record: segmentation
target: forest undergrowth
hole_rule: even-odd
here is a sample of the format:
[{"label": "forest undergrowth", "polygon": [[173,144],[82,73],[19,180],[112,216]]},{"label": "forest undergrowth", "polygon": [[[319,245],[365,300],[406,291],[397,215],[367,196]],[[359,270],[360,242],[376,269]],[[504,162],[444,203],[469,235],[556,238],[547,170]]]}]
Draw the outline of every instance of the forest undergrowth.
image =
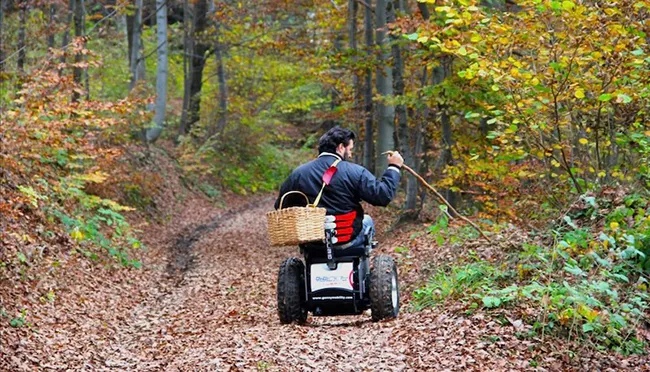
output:
[{"label": "forest undergrowth", "polygon": [[[489,227],[492,244],[482,240],[474,230],[453,220],[445,213],[441,213],[429,224],[413,230],[394,250],[406,269],[419,268],[419,285],[414,285],[409,309],[417,311],[432,307],[444,308],[453,303],[457,311],[468,315],[478,311],[484,312],[500,323],[514,326],[520,339],[543,340],[548,337],[596,350],[613,350],[622,354],[647,354],[650,338],[648,276],[650,246],[648,237],[650,222],[650,205],[646,191],[637,192],[622,188],[605,188],[599,192],[583,195],[544,228],[536,229],[508,224],[494,224]],[[423,262],[414,264],[412,250],[422,250],[422,246],[430,246],[429,250],[442,252],[425,254]]]}]

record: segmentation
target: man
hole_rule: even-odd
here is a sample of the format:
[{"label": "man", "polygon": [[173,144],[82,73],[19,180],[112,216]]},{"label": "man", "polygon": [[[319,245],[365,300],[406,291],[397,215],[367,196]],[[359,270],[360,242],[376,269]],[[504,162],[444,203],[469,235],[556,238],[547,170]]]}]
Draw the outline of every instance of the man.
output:
[{"label": "man", "polygon": [[[353,231],[350,240],[344,245],[353,246],[363,243],[364,236],[361,232],[369,228],[374,232],[374,224],[370,216],[364,216],[364,212],[360,203],[362,200],[376,206],[387,206],[395,195],[401,176],[400,170],[403,164],[403,158],[399,153],[395,152],[388,157],[388,167],[379,180],[373,174],[362,166],[349,162],[352,156],[352,151],[354,146],[355,134],[350,130],[338,127],[333,127],[319,139],[319,157],[296,168],[282,185],[274,207],[278,210],[281,196],[290,191],[300,191],[308,196],[310,204],[314,202],[323,184],[322,177],[326,170],[338,159],[337,171],[328,186],[326,186],[318,206],[326,208],[328,215],[346,215],[350,213],[354,216]],[[286,197],[282,208],[293,206],[305,206],[305,200],[292,194]]]}]

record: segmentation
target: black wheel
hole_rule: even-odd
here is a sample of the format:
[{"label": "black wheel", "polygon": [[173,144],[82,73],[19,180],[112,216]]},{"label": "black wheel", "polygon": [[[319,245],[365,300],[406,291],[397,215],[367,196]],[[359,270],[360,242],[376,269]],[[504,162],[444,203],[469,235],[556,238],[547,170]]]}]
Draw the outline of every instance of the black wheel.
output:
[{"label": "black wheel", "polygon": [[282,324],[288,324],[294,322],[302,324],[307,320],[307,311],[304,307],[304,291],[305,287],[304,278],[304,264],[300,259],[293,257],[284,261],[280,267],[278,278],[277,289],[278,315]]},{"label": "black wheel", "polygon": [[372,320],[377,321],[384,319],[393,318],[397,317],[399,310],[399,291],[397,271],[396,265],[392,257],[381,255],[374,258],[370,276],[370,293]]}]

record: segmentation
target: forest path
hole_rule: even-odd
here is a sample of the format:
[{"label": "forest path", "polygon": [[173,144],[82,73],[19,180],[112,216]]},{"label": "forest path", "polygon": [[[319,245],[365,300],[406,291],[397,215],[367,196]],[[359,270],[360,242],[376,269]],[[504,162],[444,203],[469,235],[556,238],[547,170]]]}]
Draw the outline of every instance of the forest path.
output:
[{"label": "forest path", "polygon": [[136,307],[132,314],[131,327],[124,327],[116,337],[116,345],[104,356],[107,367],[147,370],[188,370],[195,369],[226,370],[230,368],[250,370],[332,369],[359,370],[365,368],[402,369],[406,366],[404,354],[387,344],[394,326],[390,323],[372,324],[369,317],[312,318],[307,326],[280,325],[275,306],[277,272],[281,262],[287,257],[299,254],[295,248],[270,248],[267,241],[264,215],[274,199],[265,198],[223,214],[209,223],[196,227],[191,233],[176,240],[171,250],[175,257],[166,268],[174,275],[175,286],[166,289],[170,292],[152,296]]},{"label": "forest path", "polygon": [[[86,259],[72,256],[39,285],[46,289],[53,286],[56,299],[30,311],[30,327],[0,327],[0,371],[408,371],[435,370],[533,370],[538,364],[543,370],[611,370],[612,369],[644,370],[628,366],[628,359],[609,352],[609,354],[576,351],[575,345],[564,345],[555,338],[521,337],[527,330],[519,319],[526,309],[504,309],[501,313],[488,315],[479,309],[467,313],[467,304],[451,301],[444,305],[418,312],[410,311],[409,301],[413,289],[427,277],[425,268],[431,260],[430,254],[440,255],[452,247],[415,246],[406,230],[381,235],[391,218],[376,212],[380,246],[377,253],[396,256],[400,273],[402,311],[396,320],[372,323],[369,314],[348,317],[309,317],[306,325],[280,325],[276,310],[276,281],[279,264],[290,256],[298,256],[297,248],[271,248],[266,237],[265,214],[272,206],[273,196],[242,197],[228,201],[226,210],[220,210],[204,200],[184,199],[172,218],[164,223],[148,223],[142,230],[147,250],[142,252],[142,269],[105,269]],[[409,259],[395,253],[395,247],[410,245]],[[644,365],[643,356],[629,360],[629,366]]]},{"label": "forest path", "polygon": [[[402,313],[397,320],[373,323],[368,315],[348,317],[310,317],[307,325],[280,325],[276,310],[276,283],[278,267],[285,258],[299,254],[296,248],[269,248],[264,217],[274,199],[265,196],[221,214],[210,222],[185,231],[168,247],[173,258],[168,263],[166,271],[172,274],[172,285],[162,285],[133,309],[125,325],[118,330],[110,347],[101,351],[104,368],[111,370],[316,370],[364,370],[483,369],[488,365],[504,368],[528,366],[528,360],[516,360],[513,355],[526,349],[528,344],[509,337],[500,325],[490,324],[486,327],[482,318],[472,319],[434,312]],[[505,335],[489,338],[485,335],[497,332]]]}]

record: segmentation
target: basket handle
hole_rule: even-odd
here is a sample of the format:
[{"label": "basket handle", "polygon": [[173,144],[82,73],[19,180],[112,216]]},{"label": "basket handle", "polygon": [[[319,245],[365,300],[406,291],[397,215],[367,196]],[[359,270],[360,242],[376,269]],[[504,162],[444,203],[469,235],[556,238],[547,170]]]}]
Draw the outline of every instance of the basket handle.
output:
[{"label": "basket handle", "polygon": [[299,191],[290,191],[286,193],[281,197],[281,198],[279,206],[279,209],[282,209],[283,202],[285,197],[290,194],[297,193],[302,195],[305,197],[307,204],[308,205],[309,205],[309,201],[307,196],[303,193]]}]

